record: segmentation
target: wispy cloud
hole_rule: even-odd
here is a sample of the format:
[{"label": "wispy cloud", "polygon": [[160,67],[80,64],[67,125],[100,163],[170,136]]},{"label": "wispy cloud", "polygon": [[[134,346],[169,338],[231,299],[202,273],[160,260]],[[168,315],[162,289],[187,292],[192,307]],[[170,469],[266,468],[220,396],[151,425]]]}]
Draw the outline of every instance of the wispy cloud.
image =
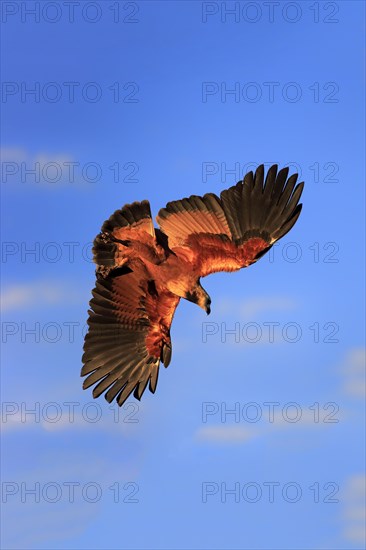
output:
[{"label": "wispy cloud", "polygon": [[195,436],[199,441],[217,443],[229,444],[242,443],[247,441],[257,436],[258,434],[255,430],[242,426],[212,425],[210,426],[204,426],[197,430]]},{"label": "wispy cloud", "polygon": [[23,149],[21,148],[11,147],[13,148],[8,147],[10,148],[0,148],[0,156],[1,162],[20,162],[24,161],[28,158],[29,154]]},{"label": "wispy cloud", "polygon": [[55,403],[53,409],[54,417],[48,418],[46,414],[42,413],[38,418],[36,414],[26,414],[26,412],[19,411],[15,413],[9,412],[4,408],[0,424],[3,435],[24,430],[37,430],[44,433],[60,433],[70,432],[70,434],[81,431],[93,433],[98,432],[122,434],[126,436],[136,434],[139,428],[140,418],[143,418],[142,405],[137,406],[135,403],[129,408],[129,402],[125,410],[116,409],[108,411],[97,403],[88,417],[87,413],[73,411],[72,413],[60,403]]},{"label": "wispy cloud", "polygon": [[[3,525],[2,538],[3,546],[10,549],[29,548],[39,548],[39,545],[53,545],[69,539],[72,545],[73,539],[84,532],[99,516],[103,505],[120,506],[127,491],[123,491],[124,483],[138,479],[141,465],[139,455],[133,448],[129,446],[130,456],[128,460],[115,461],[106,457],[95,448],[91,461],[89,450],[78,450],[71,447],[66,450],[59,449],[51,452],[46,451],[40,458],[38,467],[12,473],[12,482],[4,482],[4,493],[12,483],[16,491],[7,493],[3,505]],[[98,488],[100,497],[94,501],[95,491],[84,492],[89,483]],[[111,488],[117,481],[121,489],[117,503],[113,498],[115,494]],[[39,488],[39,499],[35,498],[37,483]],[[70,483],[74,487],[70,493]],[[28,495],[25,489],[30,490]]]},{"label": "wispy cloud", "polygon": [[[97,519],[100,506],[96,504],[83,503],[82,505],[61,505],[58,503],[49,504],[42,502],[31,505],[22,504],[22,506],[7,503],[4,517],[8,521],[4,522],[3,540],[9,550],[17,550],[20,548],[36,548],[41,544],[71,539],[83,533],[93,521]],[[40,523],[40,518],[42,518],[42,526]]]},{"label": "wispy cloud", "polygon": [[358,398],[364,398],[366,395],[366,348],[353,348],[348,353],[344,361],[341,366],[341,368],[343,375],[343,388],[346,394]]},{"label": "wispy cloud", "polygon": [[73,159],[69,154],[63,153],[62,154],[58,153],[52,154],[48,152],[41,152],[34,154],[32,154],[24,149],[15,147],[11,147],[7,148],[0,148],[0,157],[2,162],[14,162],[18,163],[23,162],[33,162],[31,163],[39,162],[43,168],[46,163],[52,162],[57,163],[63,163],[72,161]]},{"label": "wispy cloud", "polygon": [[270,296],[266,297],[258,297],[245,300],[235,300],[228,298],[221,299],[216,306],[218,312],[223,313],[228,313],[245,318],[252,319],[263,313],[288,311],[296,309],[297,303],[291,298],[287,296]]},{"label": "wispy cloud", "polygon": [[[2,181],[7,184],[17,183],[20,181],[24,183],[28,182],[46,185],[49,189],[57,185],[70,181],[70,163],[74,162],[72,156],[67,153],[54,153],[42,151],[36,153],[32,153],[22,148],[14,147],[8,147],[6,148],[0,148],[0,159],[3,164],[2,173]],[[73,182],[78,180],[73,177]]]},{"label": "wispy cloud", "polygon": [[[290,420],[285,418],[282,412],[277,410],[273,412],[273,416],[266,418],[250,425],[236,424],[229,423],[221,424],[208,424],[197,429],[194,438],[201,442],[205,442],[223,444],[229,444],[246,443],[257,437],[266,437],[273,434],[277,436],[277,432],[286,430],[311,429],[318,430],[329,426],[329,423],[321,421],[314,415],[314,411],[298,405],[299,421],[293,422],[294,412],[290,415]],[[345,413],[341,418],[339,411],[336,416],[337,421],[346,417]]]},{"label": "wispy cloud", "polygon": [[37,306],[37,308],[57,305],[62,304],[76,304],[81,303],[83,298],[73,285],[58,281],[45,280],[22,284],[10,285],[6,287],[1,294],[1,313],[22,309],[28,309]]},{"label": "wispy cloud", "polygon": [[352,476],[348,479],[344,493],[344,509],[343,513],[344,529],[344,536],[347,540],[364,548],[366,543],[366,528],[365,524],[366,510],[365,498],[366,490],[366,476],[362,474]]}]

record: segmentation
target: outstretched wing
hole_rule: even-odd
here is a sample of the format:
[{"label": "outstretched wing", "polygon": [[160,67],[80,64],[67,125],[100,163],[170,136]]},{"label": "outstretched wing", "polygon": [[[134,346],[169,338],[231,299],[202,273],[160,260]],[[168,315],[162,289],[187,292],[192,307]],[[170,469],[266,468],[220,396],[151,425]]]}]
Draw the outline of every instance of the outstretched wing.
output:
[{"label": "outstretched wing", "polygon": [[160,210],[157,219],[162,230],[168,237],[169,246],[176,254],[185,256],[201,277],[219,271],[233,271],[252,264],[271,248],[274,242],[281,238],[292,228],[299,216],[302,205],[298,204],[303,188],[303,183],[296,185],[297,173],[288,178],[288,167],[277,172],[277,165],[273,165],[268,171],[264,181],[264,166],[260,165],[254,174],[250,171],[241,182],[221,193],[220,198],[214,194],[210,193],[203,196],[192,196],[188,198],[168,203],[166,207]]},{"label": "outstretched wing", "polygon": [[100,232],[94,240],[93,253],[94,262],[97,264],[97,273],[106,276],[112,269],[120,267],[128,263],[130,256],[130,252],[129,247],[133,241],[133,253],[142,257],[147,257],[152,260],[157,248],[157,244],[149,202],[145,200],[143,201],[125,205],[124,207],[114,212],[109,219],[104,222]]},{"label": "outstretched wing", "polygon": [[83,361],[82,376],[88,375],[83,384],[84,389],[96,384],[93,390],[93,397],[99,397],[104,391],[108,403],[115,399],[120,407],[133,391],[136,398],[140,399],[148,383],[151,392],[155,393],[160,361],[166,367],[170,364],[171,352],[170,327],[175,310],[180,299],[167,291],[159,292],[153,280],[148,280],[143,265],[140,270],[132,271],[126,267],[115,269],[110,276],[104,279],[98,277],[90,305],[88,324],[89,330],[85,338]]}]

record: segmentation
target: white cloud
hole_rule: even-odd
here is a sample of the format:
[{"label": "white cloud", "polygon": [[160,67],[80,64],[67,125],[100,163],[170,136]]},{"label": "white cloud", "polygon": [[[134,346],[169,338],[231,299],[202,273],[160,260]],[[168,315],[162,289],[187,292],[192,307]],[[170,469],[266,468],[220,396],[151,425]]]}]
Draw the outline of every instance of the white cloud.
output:
[{"label": "white cloud", "polygon": [[[346,414],[341,415],[338,410],[334,416],[334,422],[330,422],[324,420],[325,412],[320,410],[319,419],[317,412],[308,408],[310,407],[297,404],[284,410],[280,407],[270,411],[267,407],[262,407],[259,422],[249,422],[244,420],[240,423],[227,423],[206,425],[197,429],[195,433],[195,438],[202,442],[207,442],[225,444],[245,443],[256,437],[267,437],[273,435],[276,439],[278,436],[278,431],[292,430],[307,429],[311,428],[318,433],[318,431],[328,427],[341,419],[347,419]],[[294,420],[298,418],[296,422]]]},{"label": "white cloud", "polygon": [[296,304],[291,298],[283,296],[284,297],[279,297],[257,298],[245,301],[240,307],[241,312],[243,316],[248,317],[254,317],[260,314],[265,312],[276,311],[287,311],[292,310],[296,308]]},{"label": "white cloud", "polygon": [[256,317],[262,313],[294,310],[297,306],[296,302],[289,297],[283,296],[272,296],[268,297],[258,297],[245,300],[234,300],[227,298],[221,299],[216,306],[218,313],[229,313],[249,319]]},{"label": "white cloud", "polygon": [[28,158],[28,154],[27,153],[24,149],[18,148],[0,148],[0,156],[1,162],[20,162],[24,161]]},{"label": "white cloud", "polygon": [[57,408],[50,405],[49,412],[41,410],[39,415],[19,411],[14,414],[9,414],[3,411],[1,422],[0,421],[1,430],[4,435],[21,430],[37,430],[41,432],[63,432],[67,431],[71,432],[84,431],[109,433],[118,433],[127,436],[136,432],[141,418],[140,411],[129,415],[120,410],[112,411],[108,411],[103,407],[97,403],[92,403],[95,407],[89,407],[90,411],[72,412],[61,404],[56,404]]},{"label": "white cloud", "polygon": [[[74,409],[68,407],[63,403],[52,402],[43,404],[39,403],[28,404],[24,402],[15,404],[11,403],[8,410],[7,403],[3,402],[3,410],[0,423],[1,431],[4,435],[22,430],[36,430],[40,432],[53,433],[89,431],[93,433],[98,432],[123,434],[125,436],[130,436],[138,434],[142,420],[146,414],[142,403],[127,402],[123,408],[115,407],[115,409],[93,401],[84,404],[76,403]],[[13,405],[17,406],[17,412],[14,411]]]},{"label": "white cloud", "polygon": [[349,396],[363,398],[366,396],[366,373],[365,369],[366,361],[366,352],[365,348],[354,348],[349,351],[341,367],[344,376],[343,385],[343,389]]},{"label": "white cloud", "polygon": [[[139,457],[130,447],[130,458],[122,462],[107,458],[95,448],[92,461],[89,450],[78,450],[72,447],[49,452],[45,446],[37,468],[13,472],[11,477],[12,481],[4,482],[3,523],[2,537],[3,547],[11,549],[28,548],[39,548],[39,544],[53,546],[66,540],[71,544],[75,538],[89,528],[93,521],[100,520],[99,516],[103,506],[114,502],[115,493],[111,490],[111,486],[118,482],[120,490],[118,494],[119,502],[129,493],[123,488],[125,482],[136,482],[141,468]],[[94,503],[92,500],[96,494],[95,486],[99,492],[99,497]],[[35,494],[27,493],[31,489],[39,495],[36,502]],[[9,482],[15,489],[14,495],[9,489]],[[88,491],[84,490],[90,484],[94,486]],[[52,501],[56,494],[58,500]],[[139,499],[139,491],[135,496]]]},{"label": "white cloud", "polygon": [[[21,148],[0,148],[0,158],[3,165],[2,180],[5,184],[26,183],[34,183],[45,184],[51,188],[60,183],[68,182],[72,183],[78,179],[75,176],[76,171],[70,175],[70,165],[74,160],[69,154],[63,153],[51,153],[42,151],[34,154]],[[35,174],[30,172],[35,171]]]},{"label": "white cloud", "polygon": [[1,296],[1,312],[7,312],[25,308],[51,306],[62,304],[76,304],[81,303],[83,298],[74,286],[69,285],[63,282],[44,280],[46,281],[37,281],[30,283],[18,284],[9,286],[2,291]]},{"label": "white cloud", "polygon": [[347,540],[360,545],[360,547],[365,547],[366,539],[366,529],[365,525],[366,509],[365,499],[366,489],[366,476],[362,474],[352,476],[348,479],[344,493],[344,509],[343,513],[344,529],[344,536]]},{"label": "white cloud", "polygon": [[[85,503],[74,506],[70,504],[67,506],[56,503],[44,503],[40,502],[32,505],[21,504],[16,506],[7,504],[4,516],[6,520],[2,537],[9,550],[19,550],[19,548],[37,548],[39,544],[45,544],[58,541],[71,540],[84,532],[97,517],[100,508],[99,504]],[[40,524],[40,516],[43,520]]]},{"label": "white cloud", "polygon": [[196,433],[196,438],[201,441],[217,443],[242,443],[254,438],[257,434],[254,430],[243,426],[227,425],[215,425],[213,426],[209,426],[201,427]]}]

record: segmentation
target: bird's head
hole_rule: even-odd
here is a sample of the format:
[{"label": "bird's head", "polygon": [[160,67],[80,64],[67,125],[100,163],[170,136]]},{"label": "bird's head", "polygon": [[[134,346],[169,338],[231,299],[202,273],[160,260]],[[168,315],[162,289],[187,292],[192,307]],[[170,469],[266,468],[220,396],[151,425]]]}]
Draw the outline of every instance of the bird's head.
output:
[{"label": "bird's head", "polygon": [[197,304],[200,307],[209,315],[211,311],[211,299],[207,292],[203,288],[198,281],[196,286],[191,290],[186,292],[185,297],[187,300]]}]

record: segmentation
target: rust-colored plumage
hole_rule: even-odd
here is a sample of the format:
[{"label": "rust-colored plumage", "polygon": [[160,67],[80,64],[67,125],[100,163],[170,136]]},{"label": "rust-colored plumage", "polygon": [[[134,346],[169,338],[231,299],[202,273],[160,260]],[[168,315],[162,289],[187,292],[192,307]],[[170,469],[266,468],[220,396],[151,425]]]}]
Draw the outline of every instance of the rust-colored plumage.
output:
[{"label": "rust-colored plumage", "polygon": [[304,183],[296,185],[297,173],[288,178],[288,167],[277,172],[277,165],[271,166],[264,180],[264,168],[261,164],[254,174],[250,172],[234,186],[222,192],[219,197],[212,193],[171,202],[159,211],[157,218],[160,229],[154,229],[148,201],[136,202],[119,209],[103,224],[101,232],[95,239],[93,251],[97,278],[88,319],[89,330],[85,339],[82,376],[87,376],[82,387],[87,388],[95,384],[92,396],[97,397],[104,392],[108,403],[115,399],[121,406],[131,393],[140,400],[147,385],[155,393],[160,362],[166,367],[170,364],[172,348],[170,329],[175,310],[181,298],[194,302],[210,314],[211,299],[200,283],[200,278],[219,271],[235,271],[253,264],[293,227],[301,211],[300,198]]}]

